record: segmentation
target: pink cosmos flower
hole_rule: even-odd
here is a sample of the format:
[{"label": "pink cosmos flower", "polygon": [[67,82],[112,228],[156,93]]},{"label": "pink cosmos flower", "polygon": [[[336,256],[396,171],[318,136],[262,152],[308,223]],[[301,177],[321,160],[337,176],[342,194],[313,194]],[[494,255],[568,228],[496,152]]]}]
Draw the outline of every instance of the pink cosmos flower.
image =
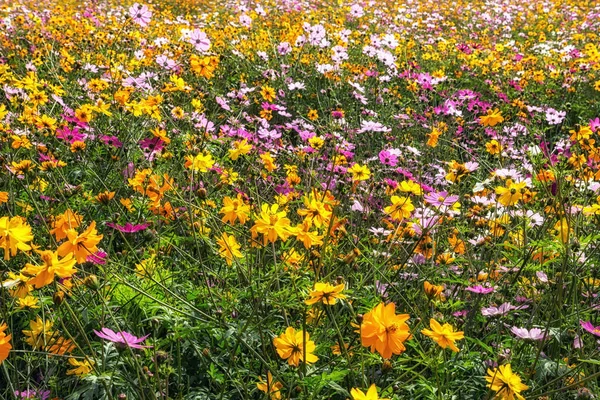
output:
[{"label": "pink cosmos flower", "polygon": [[535,328],[528,330],[525,328],[520,328],[513,326],[510,331],[516,336],[521,339],[530,340],[545,340],[546,336],[541,329]]},{"label": "pink cosmos flower", "polygon": [[437,207],[442,206],[451,206],[459,200],[459,195],[448,195],[449,192],[443,191],[441,192],[433,192],[429,193],[424,196],[424,201],[432,205]]},{"label": "pink cosmos flower", "polygon": [[197,51],[203,52],[207,51],[210,47],[211,43],[206,34],[206,33],[198,29],[194,29],[191,33],[189,38],[189,42],[194,45]]},{"label": "pink cosmos flower", "polygon": [[485,287],[481,285],[476,285],[478,286],[471,286],[464,289],[473,293],[480,294],[488,294],[493,292],[495,288],[491,287]]},{"label": "pink cosmos flower", "polygon": [[583,329],[592,334],[600,337],[600,326],[595,327],[590,321],[585,322],[582,320],[580,320],[580,324]]},{"label": "pink cosmos flower", "polygon": [[146,5],[142,5],[138,3],[134,3],[129,9],[129,14],[133,21],[142,27],[148,26],[152,16],[152,12]]},{"label": "pink cosmos flower", "polygon": [[135,336],[130,333],[123,331],[115,332],[108,328],[104,327],[100,332],[94,330],[95,334],[99,337],[106,340],[113,342],[124,347],[128,347],[140,349],[145,348],[150,348],[153,346],[148,346],[140,345],[149,335],[144,336],[140,338]]},{"label": "pink cosmos flower", "polygon": [[121,232],[128,233],[133,233],[144,230],[150,226],[150,224],[148,223],[138,224],[134,225],[129,222],[128,222],[124,225],[120,225],[110,222],[106,224],[106,225]]},{"label": "pink cosmos flower", "polygon": [[398,162],[398,158],[397,155],[387,150],[382,150],[379,154],[379,158],[380,162],[384,165],[388,165],[392,167],[396,166]]}]

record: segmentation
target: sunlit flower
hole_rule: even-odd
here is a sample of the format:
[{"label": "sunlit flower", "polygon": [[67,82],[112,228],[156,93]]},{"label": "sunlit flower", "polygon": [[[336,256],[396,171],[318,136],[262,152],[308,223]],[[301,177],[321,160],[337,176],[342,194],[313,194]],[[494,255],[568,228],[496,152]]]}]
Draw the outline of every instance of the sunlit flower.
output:
[{"label": "sunlit flower", "polygon": [[12,347],[10,342],[12,335],[4,333],[9,327],[3,322],[0,326],[0,365],[5,360],[6,360]]},{"label": "sunlit flower", "polygon": [[444,323],[444,325],[440,325],[435,319],[430,319],[430,326],[431,330],[427,329],[423,329],[421,333],[429,337],[435,341],[439,345],[444,349],[448,347],[455,352],[459,351],[455,344],[455,341],[460,340],[464,338],[464,332],[460,331],[455,331],[453,327],[449,323]]},{"label": "sunlit flower", "polygon": [[369,388],[367,392],[365,393],[361,390],[357,388],[353,388],[350,393],[353,399],[354,400],[390,400],[387,398],[382,398],[378,397],[377,388],[375,384],[372,384]]},{"label": "sunlit flower", "polygon": [[344,299],[347,297],[341,293],[344,289],[344,283],[334,286],[328,283],[316,282],[314,288],[310,293],[310,298],[305,301],[305,304],[312,305],[318,302],[322,302],[327,305],[335,305],[338,299]]},{"label": "sunlit flower", "polygon": [[125,347],[129,347],[139,349],[147,348],[151,348],[153,346],[146,346],[141,344],[149,335],[141,337],[137,337],[128,332],[124,331],[117,332],[105,327],[100,331],[93,330],[97,336],[101,338],[115,343],[120,346]]},{"label": "sunlit flower", "polygon": [[521,378],[516,374],[513,373],[510,364],[506,364],[498,367],[493,370],[489,369],[487,371],[486,381],[488,382],[487,386],[492,390],[496,392],[496,398],[503,400],[514,400],[515,398],[519,400],[526,400],[520,393],[520,392],[528,389],[529,387],[521,382]]},{"label": "sunlit flower", "polygon": [[372,352],[378,351],[384,359],[389,359],[394,354],[398,355],[403,353],[406,349],[403,343],[411,337],[408,326],[405,322],[411,317],[407,314],[395,315],[395,305],[393,302],[386,305],[382,302],[372,310],[364,315],[360,330],[362,345],[370,348]]},{"label": "sunlit flower", "polygon": [[0,247],[4,252],[4,260],[9,260],[11,256],[15,256],[18,250],[25,251],[31,250],[31,246],[26,243],[33,240],[33,235],[30,227],[23,218],[17,216],[13,217],[0,217]]},{"label": "sunlit flower", "polygon": [[273,343],[276,348],[277,352],[282,359],[286,359],[289,365],[298,366],[300,361],[304,361],[308,364],[315,363],[319,358],[313,354],[316,347],[313,341],[311,341],[308,333],[304,331],[296,331],[293,327],[288,327],[280,336],[273,339]]},{"label": "sunlit flower", "polygon": [[273,376],[269,370],[267,373],[267,382],[263,381],[262,377],[259,376],[259,381],[257,384],[257,388],[265,393],[269,394],[271,400],[277,400],[281,399],[281,392],[280,392],[283,387],[282,383],[278,381],[273,382]]}]

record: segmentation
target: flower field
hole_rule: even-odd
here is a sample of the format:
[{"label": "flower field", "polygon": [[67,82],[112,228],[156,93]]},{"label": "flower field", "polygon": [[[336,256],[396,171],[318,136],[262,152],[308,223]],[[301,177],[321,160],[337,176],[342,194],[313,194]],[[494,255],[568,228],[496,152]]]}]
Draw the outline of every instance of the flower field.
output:
[{"label": "flower field", "polygon": [[132,1],[18,0],[0,2],[0,399],[192,399],[431,400],[600,399],[600,142],[600,4],[594,1],[563,0],[353,1],[282,0],[209,2],[197,0]]}]

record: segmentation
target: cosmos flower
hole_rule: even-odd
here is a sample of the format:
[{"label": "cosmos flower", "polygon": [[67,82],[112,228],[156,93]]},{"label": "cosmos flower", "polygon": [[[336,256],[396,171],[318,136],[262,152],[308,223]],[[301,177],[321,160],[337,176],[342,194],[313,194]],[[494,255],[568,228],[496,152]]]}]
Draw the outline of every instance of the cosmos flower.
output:
[{"label": "cosmos flower", "polygon": [[142,5],[138,3],[134,3],[129,9],[129,15],[134,22],[142,27],[146,27],[151,22],[152,12],[146,5]]},{"label": "cosmos flower", "polygon": [[[313,341],[311,341],[308,333],[304,331],[297,331],[292,327],[288,327],[280,336],[273,339],[273,343],[279,356],[283,359],[287,360],[288,364],[292,366],[298,366],[301,360],[309,364],[315,363],[319,358],[313,354],[316,347]],[[304,358],[306,355],[306,361]]]},{"label": "cosmos flower", "polygon": [[514,326],[511,328],[511,332],[516,336],[521,339],[530,340],[545,340],[546,336],[541,329],[537,328],[532,328],[530,331],[525,328],[521,328]]},{"label": "cosmos flower", "polygon": [[110,223],[106,223],[106,225],[121,232],[126,233],[133,233],[145,230],[146,229],[150,226],[150,223],[137,224],[133,225],[132,223],[128,222],[124,225],[119,225],[115,223],[109,222]]},{"label": "cosmos flower", "polygon": [[398,355],[403,353],[406,349],[403,343],[411,337],[406,321],[410,318],[408,314],[402,314],[396,315],[394,302],[386,305],[382,302],[372,310],[364,315],[360,330],[362,346],[370,347],[372,353],[376,351],[385,359],[389,359],[394,354]]},{"label": "cosmos flower", "polygon": [[514,400],[515,398],[519,400],[526,400],[520,393],[520,392],[528,389],[529,387],[521,382],[521,378],[517,374],[513,373],[510,364],[506,364],[494,369],[495,370],[488,369],[486,379],[489,388],[497,393],[495,398],[502,400]]},{"label": "cosmos flower", "polygon": [[343,290],[345,285],[342,283],[338,285],[334,286],[328,283],[316,282],[313,291],[310,292],[310,298],[305,301],[305,304],[312,305],[318,302],[322,302],[327,305],[335,305],[338,299],[344,299],[347,297],[341,293]]},{"label": "cosmos flower", "polygon": [[141,337],[137,337],[128,332],[122,331],[117,332],[105,327],[100,331],[93,330],[98,337],[113,342],[122,347],[129,347],[139,349],[147,348],[151,348],[153,346],[145,346],[140,344],[149,336],[149,334],[145,336]]},{"label": "cosmos flower", "polygon": [[586,322],[582,320],[580,320],[580,324],[583,329],[592,334],[600,337],[600,326],[596,327],[589,321]]},{"label": "cosmos flower", "polygon": [[430,318],[430,326],[431,330],[427,329],[423,329],[421,333],[429,337],[435,341],[439,345],[444,349],[448,347],[455,352],[459,351],[455,344],[455,341],[460,340],[464,338],[464,332],[460,331],[455,331],[453,327],[449,323],[444,323],[444,325],[440,325],[436,320]]},{"label": "cosmos flower", "polygon": [[379,398],[378,396],[377,389],[375,384],[372,384],[369,388],[367,392],[365,393],[361,390],[357,388],[353,388],[350,393],[353,399],[354,400],[390,400],[387,398]]}]

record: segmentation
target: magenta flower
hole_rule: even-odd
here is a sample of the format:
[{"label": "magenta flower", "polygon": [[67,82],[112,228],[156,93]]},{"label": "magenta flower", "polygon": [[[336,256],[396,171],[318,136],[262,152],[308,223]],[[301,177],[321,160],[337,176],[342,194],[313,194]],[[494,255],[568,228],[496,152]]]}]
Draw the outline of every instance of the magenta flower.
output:
[{"label": "magenta flower", "polygon": [[541,329],[537,328],[532,328],[530,331],[525,328],[520,328],[513,326],[510,331],[516,336],[521,339],[530,340],[545,340],[546,336]]},{"label": "magenta flower", "polygon": [[101,137],[100,135],[100,139],[104,144],[118,148],[122,147],[122,142],[115,136],[102,135]]},{"label": "magenta flower", "polygon": [[392,167],[396,166],[398,162],[398,157],[394,154],[387,150],[382,150],[379,154],[379,158],[381,163],[384,165],[388,165]]},{"label": "magenta flower", "polygon": [[583,329],[592,334],[600,337],[600,326],[595,327],[590,321],[585,322],[581,320],[580,319],[580,324]]},{"label": "magenta flower", "polygon": [[110,222],[106,224],[106,225],[121,232],[128,233],[133,233],[147,229],[150,225],[149,223],[139,224],[134,225],[129,222],[128,222],[124,225],[120,225]]},{"label": "magenta flower", "polygon": [[149,335],[144,336],[139,338],[135,336],[130,333],[123,331],[115,332],[108,328],[104,327],[100,332],[94,330],[95,334],[99,337],[106,340],[113,342],[123,347],[129,347],[139,349],[146,348],[150,348],[153,346],[146,346],[140,345]]},{"label": "magenta flower", "polygon": [[146,27],[150,22],[152,16],[152,12],[150,10],[146,5],[142,5],[138,3],[134,3],[129,9],[129,14],[133,21],[142,27]]}]

